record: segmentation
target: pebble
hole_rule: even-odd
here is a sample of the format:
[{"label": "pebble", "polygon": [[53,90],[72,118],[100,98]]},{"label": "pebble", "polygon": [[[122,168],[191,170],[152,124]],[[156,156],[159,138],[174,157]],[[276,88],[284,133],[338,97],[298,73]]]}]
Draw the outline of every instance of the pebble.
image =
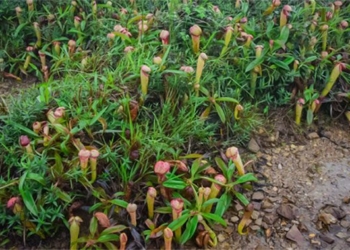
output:
[{"label": "pebble", "polygon": [[262,218],[257,218],[259,219],[255,220],[255,224],[259,226],[263,225],[262,224]]},{"label": "pebble", "polygon": [[346,233],[342,232],[338,232],[336,235],[338,238],[343,239],[348,237],[349,235]]},{"label": "pebble", "polygon": [[350,221],[344,220],[343,219],[340,223],[342,227],[346,228],[350,227]]},{"label": "pebble", "polygon": [[244,209],[244,208],[241,204],[237,203],[235,206],[236,211],[240,211]]},{"label": "pebble", "polygon": [[283,167],[281,163],[278,164],[278,169],[281,170],[282,170]]},{"label": "pebble", "polygon": [[262,205],[262,203],[260,202],[252,202],[253,206],[254,204],[254,209],[256,210],[260,210]]},{"label": "pebble", "polygon": [[235,216],[234,216],[230,218],[231,222],[235,223],[239,221],[239,217]]},{"label": "pebble", "polygon": [[265,200],[262,205],[263,210],[264,209],[271,208],[273,207],[273,204],[267,200]]},{"label": "pebble", "polygon": [[261,201],[263,200],[265,196],[263,192],[259,191],[255,192],[254,192],[252,196],[252,200],[257,201]]},{"label": "pebble", "polygon": [[254,231],[260,230],[261,229],[260,226],[256,225],[253,225],[249,227]]},{"label": "pebble", "polygon": [[224,250],[228,250],[232,249],[231,246],[231,244],[227,242],[225,242],[219,247],[222,247],[220,248]]},{"label": "pebble", "polygon": [[309,234],[309,238],[311,239],[315,237],[317,235],[313,233],[311,234]]},{"label": "pebble", "polygon": [[280,148],[276,148],[271,151],[275,154],[279,154],[281,151],[281,149]]},{"label": "pebble", "polygon": [[319,138],[319,136],[316,132],[312,132],[308,134],[307,137],[307,138],[311,140]]},{"label": "pebble", "polygon": [[264,216],[263,221],[270,225],[275,223],[278,218],[279,217],[275,214],[268,214]]},{"label": "pebble", "polygon": [[331,238],[325,235],[321,234],[319,236],[321,240],[322,240],[329,244],[333,244],[334,243],[334,239]]},{"label": "pebble", "polygon": [[219,242],[224,242],[226,239],[227,237],[223,234],[221,233],[217,235],[217,238]]},{"label": "pebble", "polygon": [[254,210],[251,216],[251,219],[255,220],[259,218],[260,213],[259,212]]},{"label": "pebble", "polygon": [[251,139],[248,144],[248,146],[247,146],[249,150],[253,153],[256,153],[260,151],[260,147],[254,138],[251,138]]}]

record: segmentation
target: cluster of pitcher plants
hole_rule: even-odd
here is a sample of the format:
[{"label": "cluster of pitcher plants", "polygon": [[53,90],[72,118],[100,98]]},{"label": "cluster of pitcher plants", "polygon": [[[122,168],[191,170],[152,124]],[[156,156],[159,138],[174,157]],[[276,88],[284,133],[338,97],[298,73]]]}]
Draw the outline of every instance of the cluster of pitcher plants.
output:
[{"label": "cluster of pitcher plants", "polygon": [[70,229],[70,249],[91,248],[124,249],[133,245],[140,249],[146,246],[170,248],[187,243],[192,238],[200,248],[217,246],[217,238],[213,226],[216,222],[226,226],[223,216],[235,198],[247,208],[237,229],[240,234],[246,234],[245,225],[253,210],[243,191],[256,179],[251,173],[247,173],[237,148],[229,146],[247,141],[251,131],[258,123],[258,109],[281,105],[289,105],[296,124],[311,124],[319,112],[330,109],[334,114],[345,115],[350,121],[349,100],[349,42],[350,36],[347,17],[350,7],[347,2],[314,0],[296,1],[265,0],[260,1],[237,0],[233,5],[220,0],[216,5],[202,1],[111,1],[63,0],[58,3],[28,0],[20,3],[8,1],[3,9],[0,5],[0,21],[4,24],[0,28],[0,79],[25,81],[35,77],[41,84],[35,90],[4,103],[0,110],[0,128],[3,132],[0,138],[0,225],[6,225],[6,230],[0,232],[0,246],[19,236],[44,239],[51,237],[61,230]]}]

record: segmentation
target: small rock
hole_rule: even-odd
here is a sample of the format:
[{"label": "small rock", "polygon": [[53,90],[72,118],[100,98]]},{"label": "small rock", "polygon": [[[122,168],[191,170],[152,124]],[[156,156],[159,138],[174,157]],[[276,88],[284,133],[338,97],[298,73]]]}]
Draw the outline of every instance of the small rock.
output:
[{"label": "small rock", "polygon": [[307,137],[310,141],[311,140],[319,138],[319,136],[316,132],[312,132],[308,134]]},{"label": "small rock", "polygon": [[222,243],[220,247],[222,248],[220,249],[226,250],[230,250],[231,248],[231,244],[227,242],[223,242],[225,243]]},{"label": "small rock", "polygon": [[224,230],[227,234],[231,235],[235,230],[234,227],[230,226],[232,227],[228,227]]},{"label": "small rock", "polygon": [[319,235],[320,239],[329,244],[333,244],[334,243],[334,239],[331,238],[325,235],[321,234]]},{"label": "small rock", "polygon": [[279,217],[275,214],[268,214],[264,216],[263,221],[266,222],[266,223],[271,225],[275,223],[278,218]]},{"label": "small rock", "polygon": [[290,229],[286,235],[286,238],[293,241],[297,243],[299,247],[301,247],[305,245],[305,240],[303,236],[298,229],[296,225],[293,225],[291,229]]},{"label": "small rock", "polygon": [[336,235],[338,238],[343,239],[348,237],[349,235],[346,233],[342,232],[338,232]]},{"label": "small rock", "polygon": [[257,218],[259,219],[255,220],[255,224],[259,226],[263,225],[262,224],[262,218]]},{"label": "small rock", "polygon": [[259,212],[254,210],[251,216],[251,219],[255,220],[258,219],[258,218],[260,214]]},{"label": "small rock", "polygon": [[299,221],[294,220],[290,221],[293,223],[291,224],[299,225]]},{"label": "small rock", "polygon": [[324,224],[328,225],[332,223],[333,224],[337,222],[337,220],[332,214],[321,212],[319,215],[318,219],[324,223]]},{"label": "small rock", "polygon": [[325,137],[329,139],[331,139],[332,135],[333,134],[329,131],[323,131],[323,130],[320,132],[321,136]]},{"label": "small rock", "polygon": [[[273,203],[278,201],[280,199],[277,197],[269,197],[268,200]],[[271,195],[271,194],[270,193],[270,195]]]},{"label": "small rock", "polygon": [[267,154],[263,155],[262,158],[264,158],[267,162],[271,162],[272,160],[272,156]]},{"label": "small rock", "polygon": [[281,163],[278,164],[278,169],[281,170],[282,170],[283,167]]},{"label": "small rock", "polygon": [[349,238],[345,241],[350,242],[350,238]]},{"label": "small rock", "polygon": [[309,238],[311,239],[315,237],[317,235],[313,233],[311,234],[309,234]]},{"label": "small rock", "polygon": [[221,233],[217,235],[217,238],[219,242],[223,242],[228,238],[223,234]]},{"label": "small rock", "polygon": [[254,231],[260,230],[260,226],[256,225],[253,225],[249,227]]},{"label": "small rock", "polygon": [[321,242],[317,240],[312,239],[311,242],[312,245],[317,246],[321,246]]},{"label": "small rock", "polygon": [[248,148],[252,153],[256,153],[260,151],[260,147],[254,138],[251,138],[251,139],[248,144]]},{"label": "small rock", "polygon": [[281,149],[279,148],[275,148],[271,151],[275,154],[279,154],[281,151]]},{"label": "small rock", "polygon": [[230,218],[231,222],[235,223],[239,221],[239,217],[235,216],[234,216]]},{"label": "small rock", "polygon": [[259,191],[255,192],[254,192],[252,196],[252,200],[257,201],[262,201],[264,198],[265,197],[263,192]]},{"label": "small rock", "polygon": [[294,212],[292,208],[289,204],[283,204],[278,208],[277,208],[276,212],[283,217],[290,220],[294,220],[295,218],[296,217]]},{"label": "small rock", "polygon": [[275,142],[276,141],[276,137],[275,136],[272,136],[268,137],[267,141],[270,142]]},{"label": "small rock", "polygon": [[260,202],[255,202],[253,201],[252,203],[254,207],[255,210],[260,210],[262,205],[262,203]]},{"label": "small rock", "polygon": [[350,221],[344,220],[343,219],[340,223],[341,226],[345,228],[349,228],[350,226]]},{"label": "small rock", "polygon": [[236,211],[240,211],[244,209],[244,208],[241,204],[237,203],[236,203],[235,207]]},{"label": "small rock", "polygon": [[262,208],[264,209],[268,208],[272,208],[273,206],[273,204],[267,200],[265,200],[262,204]]},{"label": "small rock", "polygon": [[291,144],[290,147],[290,149],[294,151],[295,150],[297,149],[297,146],[293,144]]},{"label": "small rock", "polygon": [[272,234],[272,232],[271,228],[267,228],[265,231],[265,234],[268,239]]}]

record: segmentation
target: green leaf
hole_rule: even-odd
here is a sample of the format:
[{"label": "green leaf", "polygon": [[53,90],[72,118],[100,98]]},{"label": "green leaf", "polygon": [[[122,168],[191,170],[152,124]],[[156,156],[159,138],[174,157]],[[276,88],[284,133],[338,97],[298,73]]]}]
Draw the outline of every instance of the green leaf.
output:
[{"label": "green leaf", "polygon": [[98,208],[102,206],[103,205],[100,201],[99,203],[96,203],[89,208],[89,213],[90,213],[94,211]]},{"label": "green leaf", "polygon": [[168,225],[169,228],[173,231],[174,231],[179,228],[186,223],[186,222],[190,216],[190,214],[188,213],[184,214],[182,214],[181,217],[175,220]]},{"label": "green leaf", "polygon": [[36,204],[32,195],[30,191],[28,190],[22,190],[22,192],[20,192],[24,203],[26,207],[33,215],[37,216],[38,214],[38,212]]},{"label": "green leaf", "polygon": [[118,250],[118,248],[116,246],[109,242],[104,242],[103,244],[105,245],[107,250]]},{"label": "green leaf", "polygon": [[181,190],[185,188],[188,185],[185,182],[180,179],[176,180],[174,179],[170,179],[165,181],[164,181],[162,185],[165,187],[173,189],[177,189]]},{"label": "green leaf", "polygon": [[120,207],[127,208],[128,204],[129,203],[123,200],[118,199],[114,199],[110,201],[111,203],[116,205]]},{"label": "green leaf", "polygon": [[55,190],[54,188],[56,196],[62,200],[63,201],[67,203],[71,203],[72,202],[72,198],[65,192],[60,189],[60,188],[56,187]]},{"label": "green leaf", "polygon": [[207,219],[211,220],[215,222],[217,222],[226,227],[227,225],[227,224],[223,218],[215,214],[209,213],[201,213],[202,216]]},{"label": "green leaf", "polygon": [[36,181],[42,185],[44,186],[46,185],[46,181],[45,181],[44,177],[43,177],[40,175],[36,173],[28,173],[26,178],[28,181],[28,179]]},{"label": "green leaf", "polygon": [[307,112],[307,124],[310,125],[312,124],[314,115],[313,116],[313,111],[310,109],[308,109]]},{"label": "green leaf", "polygon": [[217,157],[216,156],[215,161],[217,165],[221,170],[226,178],[227,175],[227,167],[225,163],[221,158]]},{"label": "green leaf", "polygon": [[98,227],[98,221],[96,217],[94,216],[93,216],[90,221],[89,229],[90,233],[90,234],[94,236],[97,231]]},{"label": "green leaf", "polygon": [[110,234],[117,233],[121,232],[129,228],[123,225],[115,225],[117,226],[112,226],[108,228],[107,228],[101,232],[101,236],[106,234]]},{"label": "green leaf", "polygon": [[221,217],[223,216],[223,215],[229,207],[231,203],[232,199],[232,198],[226,191],[220,198],[216,206],[215,210],[215,214]]},{"label": "green leaf", "polygon": [[170,207],[160,207],[155,209],[155,213],[166,214],[172,213],[172,208]]},{"label": "green leaf", "polygon": [[201,154],[197,154],[193,153],[195,154],[190,154],[183,156],[178,157],[181,159],[192,159],[201,158],[204,156]]},{"label": "green leaf", "polygon": [[208,90],[204,87],[201,85],[200,86],[200,93],[201,91],[204,95],[209,96],[210,95]]},{"label": "green leaf", "polygon": [[198,223],[198,217],[196,214],[194,217],[190,219],[188,223],[186,224],[186,228],[184,232],[182,234],[180,240],[180,244],[185,244],[188,240],[192,238],[192,237],[196,231]]},{"label": "green leaf", "polygon": [[215,108],[219,116],[222,123],[225,123],[226,122],[226,118],[223,110],[219,104],[215,103],[214,102]]},{"label": "green leaf", "polygon": [[55,162],[54,167],[53,167],[55,171],[59,174],[62,174],[63,172],[63,168],[62,159],[60,155],[56,152],[55,151],[54,159],[55,157]]},{"label": "green leaf", "polygon": [[218,97],[220,98],[216,98],[215,101],[219,101],[220,102],[221,101],[226,102],[239,103],[238,100],[234,99],[235,98],[225,97]]},{"label": "green leaf", "polygon": [[278,42],[281,42],[282,44],[286,44],[287,40],[288,42],[289,34],[290,32],[288,27],[287,26],[287,25],[283,27],[281,31],[280,36],[278,39]]},{"label": "green leaf", "polygon": [[[163,74],[167,74],[169,73],[182,75],[186,76],[187,74],[186,72],[179,70],[165,70],[161,73]],[[162,62],[163,64],[163,61]],[[161,65],[160,66],[161,68]]]},{"label": "green leaf", "polygon": [[19,25],[18,26],[15,31],[14,33],[14,37],[17,37],[19,32],[29,23],[23,22],[25,23],[23,23]]},{"label": "green leaf", "polygon": [[317,56],[309,56],[311,57],[306,58],[303,63],[308,63],[313,61],[317,59]]},{"label": "green leaf", "polygon": [[103,243],[104,242],[119,241],[119,235],[113,234],[104,234],[106,235],[102,235],[98,238],[97,242]]},{"label": "green leaf", "polygon": [[24,183],[26,179],[28,172],[25,172],[21,177],[19,180],[19,191],[22,197],[23,202],[26,207],[33,215],[37,216],[38,214],[38,212],[36,204],[32,195],[29,189],[24,189]]},{"label": "green leaf", "polygon": [[208,200],[202,204],[202,207],[206,207],[207,206],[218,202],[220,200],[217,198],[213,198]]},{"label": "green leaf", "polygon": [[283,62],[288,65],[295,61],[295,58],[291,56],[290,56],[286,58]]},{"label": "green leaf", "polygon": [[264,51],[263,49],[262,55],[251,62],[247,67],[245,71],[246,73],[249,72],[257,66],[261,65],[265,59],[265,55],[266,55],[268,51],[266,48]]},{"label": "green leaf", "polygon": [[238,192],[234,192],[235,195],[245,207],[246,206],[249,204],[249,200],[242,194]]},{"label": "green leaf", "polygon": [[253,173],[248,173],[244,175],[239,177],[236,181],[231,184],[235,185],[247,182],[253,181],[257,181],[257,179],[254,175]]},{"label": "green leaf", "polygon": [[89,123],[90,127],[92,125],[99,120],[100,117],[104,114],[108,107],[106,107],[96,115],[94,117]]},{"label": "green leaf", "polygon": [[200,159],[196,159],[192,164],[190,172],[191,172],[191,175],[192,177],[195,176],[195,175],[197,172],[200,166]]},{"label": "green leaf", "polygon": [[269,61],[280,68],[287,70],[290,70],[289,66],[283,62],[278,60],[279,59],[271,58],[270,57]]},{"label": "green leaf", "polygon": [[39,138],[39,137],[35,132],[30,129],[29,129],[24,126],[20,124],[16,123],[15,124],[14,122],[10,124],[17,128],[21,130],[26,133],[26,134],[31,136],[35,138]]}]

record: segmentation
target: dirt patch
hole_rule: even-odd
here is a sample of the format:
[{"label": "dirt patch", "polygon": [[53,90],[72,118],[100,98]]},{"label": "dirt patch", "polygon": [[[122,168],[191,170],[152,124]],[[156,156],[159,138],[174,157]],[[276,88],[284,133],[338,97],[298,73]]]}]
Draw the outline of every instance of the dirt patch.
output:
[{"label": "dirt patch", "polygon": [[34,83],[37,83],[37,79],[33,77],[29,77],[21,81],[17,81],[12,79],[7,79],[3,81],[0,80],[0,97],[4,97],[8,95],[9,94],[15,94],[22,89],[24,89],[32,86],[36,84]]},{"label": "dirt patch", "polygon": [[290,122],[284,126],[280,115],[272,124],[272,128],[268,134],[265,129],[254,137],[253,150],[257,151],[256,156],[256,162],[252,169],[259,179],[251,196],[255,209],[248,227],[251,231],[247,237],[238,235],[236,229],[243,212],[243,207],[236,203],[226,219],[231,227],[229,231],[221,230],[219,237],[222,241],[217,249],[350,249],[350,234],[348,230],[350,226],[350,158],[349,154],[350,138],[348,124],[344,123],[335,123],[331,126],[322,125],[312,127],[307,133],[299,133],[297,128],[289,128]]}]

